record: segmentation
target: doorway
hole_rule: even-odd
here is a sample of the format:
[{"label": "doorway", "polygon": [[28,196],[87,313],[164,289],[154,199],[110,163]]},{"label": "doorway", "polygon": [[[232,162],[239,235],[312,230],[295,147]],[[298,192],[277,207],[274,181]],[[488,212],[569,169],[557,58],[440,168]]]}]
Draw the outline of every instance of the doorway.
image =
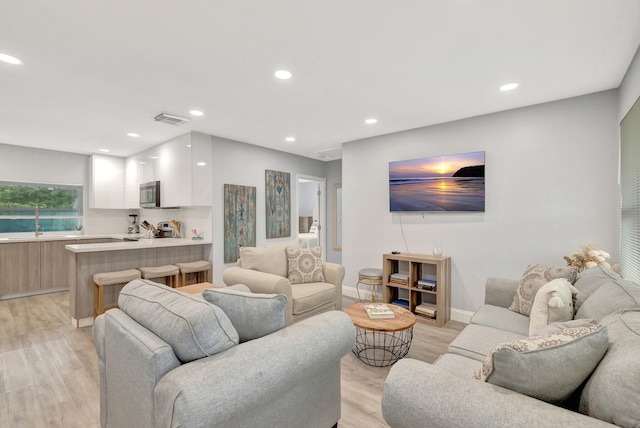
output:
[{"label": "doorway", "polygon": [[326,179],[321,177],[317,177],[302,175],[297,175],[297,202],[298,236],[302,247],[314,247],[319,246],[322,251],[322,258],[326,261]]}]

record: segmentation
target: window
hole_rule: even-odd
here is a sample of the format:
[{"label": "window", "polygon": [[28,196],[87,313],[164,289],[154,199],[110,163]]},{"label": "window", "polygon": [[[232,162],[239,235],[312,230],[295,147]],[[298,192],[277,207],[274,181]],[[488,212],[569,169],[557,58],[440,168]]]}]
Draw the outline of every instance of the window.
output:
[{"label": "window", "polygon": [[27,183],[0,181],[0,233],[35,232],[37,219],[40,226],[39,230],[47,232],[54,231],[72,231],[81,227],[83,211],[83,190],[82,186],[64,185],[37,183]]},{"label": "window", "polygon": [[621,206],[620,267],[619,273],[626,279],[634,281],[640,281],[640,100],[638,100],[628,113],[621,123],[621,154],[620,171],[622,208]]}]

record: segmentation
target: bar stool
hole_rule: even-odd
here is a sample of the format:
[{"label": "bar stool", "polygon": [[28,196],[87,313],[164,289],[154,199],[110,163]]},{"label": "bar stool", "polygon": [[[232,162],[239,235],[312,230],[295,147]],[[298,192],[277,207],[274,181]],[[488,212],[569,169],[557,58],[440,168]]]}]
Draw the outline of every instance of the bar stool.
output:
[{"label": "bar stool", "polygon": [[[187,274],[196,273],[196,283],[201,282],[210,282],[210,274],[211,264],[207,261],[197,261],[195,262],[176,263],[176,265],[179,269],[181,276],[181,281],[180,286],[187,286],[186,277]],[[202,273],[203,280],[200,279]]]},{"label": "bar stool", "polygon": [[164,278],[165,284],[173,288],[179,287],[178,279],[179,281],[179,268],[174,265],[163,265],[165,266],[149,267],[143,267],[137,268],[140,272],[143,279],[151,279]]},{"label": "bar stool", "polygon": [[94,291],[94,318],[102,314],[109,309],[118,307],[116,298],[116,304],[107,308],[104,307],[104,290],[105,286],[122,285],[126,284],[135,279],[141,279],[141,273],[136,268],[122,271],[101,273],[97,273],[93,275]]},{"label": "bar stool", "polygon": [[378,299],[377,291],[377,287],[382,285],[382,280],[383,272],[381,269],[373,268],[364,268],[359,271],[358,280],[356,287],[357,292],[359,301],[361,301],[360,295],[359,288],[358,289],[360,283],[368,285],[371,287],[371,298],[372,302],[376,302]]}]

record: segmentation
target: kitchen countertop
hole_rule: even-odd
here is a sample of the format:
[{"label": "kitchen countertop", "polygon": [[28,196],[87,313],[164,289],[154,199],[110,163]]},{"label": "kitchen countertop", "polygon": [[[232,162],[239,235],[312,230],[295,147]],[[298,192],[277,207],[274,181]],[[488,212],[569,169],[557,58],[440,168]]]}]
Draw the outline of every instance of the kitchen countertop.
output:
[{"label": "kitchen countertop", "polygon": [[175,247],[212,244],[211,240],[196,240],[176,238],[156,238],[148,239],[144,238],[137,241],[129,241],[105,243],[85,244],[76,244],[66,245],[65,248],[70,251],[76,253],[98,252],[142,249]]},{"label": "kitchen countertop", "polygon": [[77,235],[73,234],[61,235],[47,234],[36,237],[34,235],[30,236],[25,234],[23,235],[4,237],[0,237],[0,243],[21,242],[37,242],[46,241],[69,240],[84,240],[108,238],[117,239],[139,239],[144,237],[144,234],[112,234],[90,235]]}]

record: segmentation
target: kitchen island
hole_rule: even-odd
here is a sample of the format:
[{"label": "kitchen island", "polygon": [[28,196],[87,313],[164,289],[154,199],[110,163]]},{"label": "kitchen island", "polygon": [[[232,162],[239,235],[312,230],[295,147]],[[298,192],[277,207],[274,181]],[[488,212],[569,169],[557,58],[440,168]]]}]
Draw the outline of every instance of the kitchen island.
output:
[{"label": "kitchen island", "polygon": [[[129,241],[85,244],[81,243],[66,245],[69,289],[69,309],[72,325],[79,327],[87,326],[93,324],[93,274],[98,273],[119,271],[138,268],[144,266],[157,266],[202,260],[210,260],[211,250],[211,241],[205,240],[193,240],[173,238],[141,239],[137,241]],[[105,290],[105,304],[110,305],[117,301],[117,296],[122,286],[112,286]]]}]

